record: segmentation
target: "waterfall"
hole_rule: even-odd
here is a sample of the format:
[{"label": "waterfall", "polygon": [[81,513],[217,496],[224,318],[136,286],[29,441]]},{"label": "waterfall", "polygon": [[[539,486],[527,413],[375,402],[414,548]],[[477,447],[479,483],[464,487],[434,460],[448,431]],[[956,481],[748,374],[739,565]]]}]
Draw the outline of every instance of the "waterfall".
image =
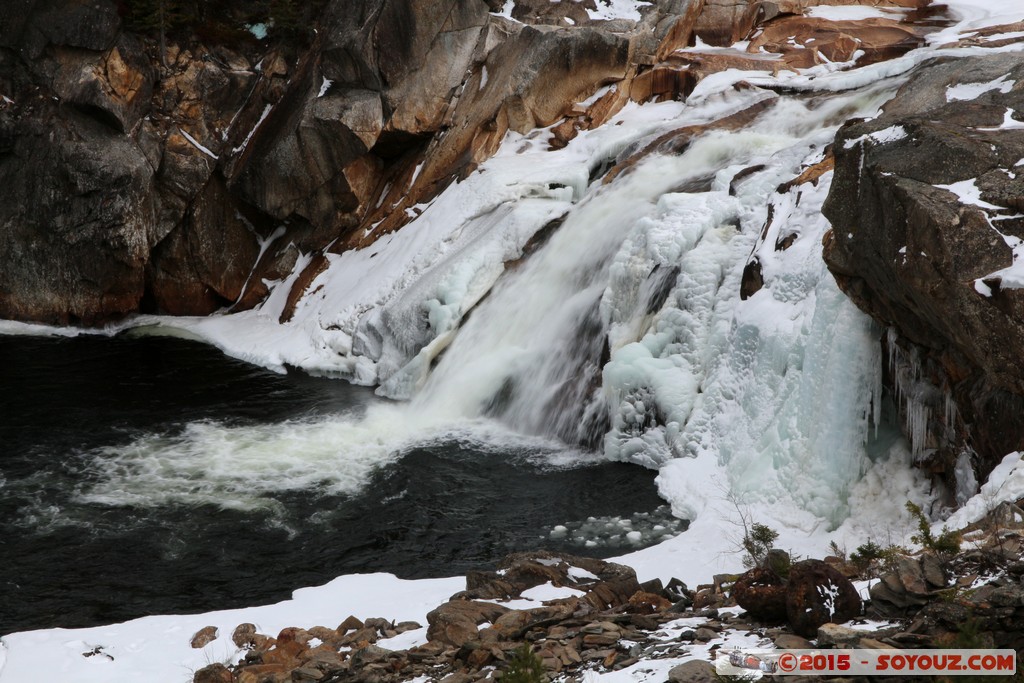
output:
[{"label": "waterfall", "polygon": [[[821,164],[837,127],[850,116],[872,116],[899,84],[888,80],[866,83],[858,75],[837,94],[785,93],[731,87],[693,95],[688,101],[628,106],[614,123],[582,133],[563,150],[550,151],[544,130],[525,136],[510,134],[497,155],[464,181],[451,185],[408,226],[363,250],[330,257],[330,266],[312,282],[289,323],[279,323],[275,306],[228,316],[173,322],[250,361],[381,384],[380,393],[409,400],[368,406],[364,413],[333,416],[287,426],[288,438],[251,439],[222,424],[189,430],[174,439],[146,439],[105,459],[118,463],[109,480],[85,495],[125,494],[144,501],[158,482],[162,498],[188,499],[198,475],[217,480],[202,490],[208,501],[224,491],[257,495],[273,481],[247,475],[269,450],[288,449],[292,479],[347,492],[365,486],[374,464],[389,463],[420,442],[454,437],[486,444],[534,443],[575,460],[601,458],[631,462],[659,470],[658,488],[678,517],[714,524],[736,505],[761,506],[767,519],[803,534],[882,514],[900,517],[902,508],[878,504],[878,482],[887,477],[897,499],[922,499],[920,482],[906,472],[906,450],[892,428],[878,423],[881,361],[873,323],[839,292],[821,259],[821,239],[829,226],[819,212],[832,176],[825,168],[803,185],[788,183],[807,168]],[[745,301],[739,298],[741,274],[752,256],[762,268],[763,286]],[[221,455],[216,466],[202,460],[213,443]],[[744,111],[745,125],[714,124]],[[154,481],[151,461],[165,467]]]}]

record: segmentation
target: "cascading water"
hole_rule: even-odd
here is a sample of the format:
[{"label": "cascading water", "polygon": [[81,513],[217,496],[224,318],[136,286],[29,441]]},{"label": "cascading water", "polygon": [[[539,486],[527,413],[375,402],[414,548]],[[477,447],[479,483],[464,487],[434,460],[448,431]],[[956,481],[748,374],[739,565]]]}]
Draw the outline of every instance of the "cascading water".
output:
[{"label": "cascading water", "polygon": [[[380,487],[380,472],[427,449],[525,457],[545,468],[618,459],[658,470],[659,493],[691,528],[660,547],[686,549],[694,572],[719,571],[733,547],[721,528],[743,506],[783,532],[783,541],[793,548],[831,528],[856,539],[879,515],[900,520],[901,500],[926,498],[908,467],[909,456],[892,430],[875,423],[879,383],[876,330],[837,289],[820,259],[820,240],[827,226],[819,211],[831,174],[778,193],[775,189],[821,158],[838,125],[849,116],[873,113],[895,86],[881,82],[821,98],[739,87],[694,94],[688,102],[628,107],[618,116],[628,124],[582,132],[565,150],[548,151],[545,130],[526,137],[510,135],[499,154],[466,180],[448,187],[411,225],[362,251],[333,256],[285,325],[278,322],[290,278],[283,280],[260,310],[203,319],[141,319],[134,322],[196,334],[242,358],[280,369],[287,365],[382,386],[381,393],[410,398],[404,403],[377,403],[260,426],[203,420],[166,433],[149,433],[77,455],[86,476],[73,490],[74,505],[145,509],[280,510],[281,500],[297,496],[360,496]],[[665,537],[666,524],[654,514],[648,535],[638,526],[625,535],[609,521],[595,547],[631,547]],[[533,532],[552,545],[575,538],[589,524],[567,517]],[[762,266],[764,286],[744,302],[739,299],[741,273],[753,251]],[[505,270],[547,226],[554,232],[527,259]],[[744,127],[697,128],[742,112],[751,120]],[[654,142],[690,126],[676,152]],[[638,510],[601,512],[601,519],[617,520]],[[593,169],[615,167],[614,178],[593,177]],[[295,533],[309,520],[279,522]],[[59,510],[53,524],[75,513]]]}]

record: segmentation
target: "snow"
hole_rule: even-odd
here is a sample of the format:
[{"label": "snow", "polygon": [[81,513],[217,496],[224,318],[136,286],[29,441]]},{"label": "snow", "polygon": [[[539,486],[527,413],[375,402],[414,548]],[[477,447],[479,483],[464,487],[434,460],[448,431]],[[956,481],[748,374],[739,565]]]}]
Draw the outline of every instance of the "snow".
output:
[{"label": "snow", "polygon": [[[191,680],[193,672],[213,662],[235,663],[245,653],[230,643],[230,636],[239,623],[255,623],[259,632],[274,636],[286,626],[310,627],[320,625],[333,628],[351,614],[361,617],[380,616],[389,620],[426,622],[425,614],[465,586],[462,578],[405,581],[388,574],[365,574],[340,577],[323,586],[296,590],[291,599],[273,605],[192,615],[151,616],[116,625],[74,630],[56,629],[26,632],[4,636],[0,643],[0,679],[5,683],[31,683],[39,680],[41,665],[45,668],[47,679],[70,683],[126,683],[133,681],[180,683]],[[214,625],[221,635],[203,649],[192,649],[189,644],[192,634],[208,625]],[[108,656],[82,656],[97,647]],[[412,642],[416,636],[403,633],[400,637]]]},{"label": "snow", "polygon": [[322,78],[322,83],[319,89],[317,96],[318,98],[322,97],[327,94],[331,87],[334,82],[324,76]]},{"label": "snow", "polygon": [[237,154],[245,150],[252,137],[269,114],[272,108],[272,104],[266,104],[258,121],[248,133],[242,143],[242,144],[237,147],[233,148],[232,153]]},{"label": "snow", "polygon": [[515,0],[506,0],[500,12],[492,12],[492,14],[496,16],[500,16],[510,20],[515,21],[512,16],[512,12],[515,7]]},{"label": "snow", "polygon": [[179,127],[179,131],[188,141],[191,144],[199,150],[216,161],[219,157],[199,142],[185,130]]},{"label": "snow", "polygon": [[263,40],[267,37],[268,31],[266,24],[260,23],[249,25],[246,28],[253,36],[259,40]]},{"label": "snow", "polygon": [[1014,452],[1005,456],[1001,462],[993,470],[977,494],[972,497],[947,519],[943,522],[935,525],[936,531],[940,532],[943,526],[953,529],[959,529],[979,520],[994,509],[1000,503],[1006,501],[1012,502],[1024,497],[1024,463],[1021,452]]},{"label": "snow", "polygon": [[946,96],[947,102],[971,100],[975,99],[983,94],[994,90],[1004,94],[1009,93],[1016,81],[1007,81],[1008,76],[1004,75],[992,81],[984,83],[968,83],[952,85],[947,87]]},{"label": "snow", "polygon": [[582,568],[572,566],[568,569],[567,573],[569,577],[577,581],[588,580],[599,580],[598,576]]},{"label": "snow", "polygon": [[[943,45],[974,34],[981,28],[1015,23],[1021,20],[1020,3],[1016,0],[947,0],[943,3],[947,8],[949,13],[955,20],[953,24],[927,36],[926,40],[929,45]],[[1016,49],[1021,49],[1019,45]]]},{"label": "snow", "polygon": [[981,200],[980,195],[981,192],[976,183],[976,178],[969,179],[950,184],[937,184],[935,187],[949,191],[956,195],[962,204],[971,205],[986,209],[999,210],[1005,208]]},{"label": "snow", "polygon": [[584,596],[587,592],[569,587],[555,587],[550,582],[525,590],[521,594],[522,599],[535,601],[540,603],[543,602],[568,598]]},{"label": "snow", "polygon": [[1024,129],[1024,121],[1018,120],[1014,115],[1015,111],[1011,108],[1007,108],[1004,113],[1004,119],[1000,126],[992,128],[993,127],[983,127],[976,129],[982,131],[1016,130]]},{"label": "snow", "polygon": [[637,0],[595,0],[596,10],[586,8],[590,20],[604,20],[625,19],[638,22],[641,18],[641,9],[653,3]]},{"label": "snow", "polygon": [[[400,650],[409,649],[424,644],[428,642],[427,633],[428,627],[424,626],[418,629],[411,630],[393,637],[379,640],[376,644],[380,647],[391,650]],[[421,624],[424,620],[416,620]]]},{"label": "snow", "polygon": [[844,149],[850,149],[859,144],[862,144],[867,141],[880,145],[895,142],[906,138],[908,134],[904,127],[899,125],[894,125],[882,130],[860,136],[857,138],[848,140],[844,144]]},{"label": "snow", "polygon": [[[988,25],[1020,20],[1019,0],[949,0],[954,23],[930,36],[925,47],[874,65],[824,64],[798,72],[726,71],[702,80],[687,103],[629,104],[606,126],[581,133],[563,150],[548,152],[547,131],[507,136],[498,154],[424,207],[409,225],[362,250],[333,254],[287,323],[278,322],[290,288],[313,256],[307,253],[257,310],[203,318],[140,317],[105,333],[131,326],[201,337],[233,356],[280,371],[289,365],[366,384],[380,383],[390,396],[416,397],[411,408],[390,404],[355,414],[242,429],[217,424],[191,425],[177,438],[144,435],[109,456],[110,475],[82,496],[151,505],[201,501],[260,506],[260,487],[360,489],[370,472],[411,443],[454,431],[506,440],[532,433],[544,422],[542,379],[576,349],[563,343],[583,315],[596,309],[612,343],[599,397],[614,415],[607,455],[657,468],[659,490],[677,515],[692,519],[686,532],[617,559],[636,568],[640,580],[678,578],[692,586],[740,567],[742,524],[753,519],[779,531],[778,546],[817,557],[832,539],[849,548],[865,541],[905,540],[915,528],[902,502],[927,503],[932,495],[906,444],[869,409],[879,394],[877,330],[840,292],[820,261],[821,238],[828,226],[819,214],[832,174],[781,195],[774,188],[817,159],[841,117],[874,115],[903,75],[927,59],[1022,50],[1024,46],[939,48]],[[275,605],[197,615],[153,616],[119,625],[73,630],[53,629],[7,635],[0,642],[0,683],[35,681],[41,661],[62,681],[178,683],[209,662],[238,659],[228,637],[236,625],[249,620],[271,636],[284,626],[336,625],[350,614],[425,622],[425,613],[465,586],[463,578],[411,581],[375,574],[346,576]],[[768,98],[775,104],[753,127],[696,139],[682,156],[649,158],[608,186],[588,181],[591,170],[623,159],[661,133],[727,115]],[[1024,497],[1024,462],[1013,452],[946,523],[953,529],[982,517],[1000,501]],[[481,416],[481,404],[509,377],[524,380],[524,395],[502,427]],[[518,269],[513,287],[498,283],[506,266],[542,226],[569,213],[549,245]],[[681,659],[645,661],[617,672],[587,675],[590,681],[661,680]],[[644,2],[599,0],[591,18],[639,20]],[[760,261],[765,286],[743,302],[735,296],[749,256]],[[1005,78],[947,89],[950,102],[1013,86]],[[743,81],[785,92],[839,93],[824,102],[732,88]],[[990,210],[971,179],[943,187],[981,210]],[[516,607],[580,592],[547,584],[528,591]],[[81,332],[3,321],[0,334],[77,334]],[[222,636],[201,651],[188,647],[190,635],[205,625],[216,625]],[[898,125],[846,144],[886,144],[907,135]],[[401,648],[425,638],[421,628],[381,644]],[[868,8],[813,8],[811,16],[879,12]],[[763,162],[766,169],[729,188],[738,171]],[[707,180],[706,191],[678,192],[678,182]],[[754,647],[759,638],[732,634],[724,644]],[[554,282],[567,272],[586,284],[577,290]],[[271,109],[269,105],[238,149],[242,151]],[[1002,129],[1024,125],[1007,110]],[[710,645],[692,647],[690,657],[707,657]],[[686,626],[680,622],[665,629],[669,640]],[[590,573],[573,567],[571,577],[586,580]],[[96,648],[113,658],[81,655]],[[260,245],[279,246],[277,234]],[[511,18],[513,1],[499,14]],[[204,154],[214,155],[182,131]]]},{"label": "snow", "polygon": [[894,20],[898,20],[906,10],[902,8],[880,8],[857,5],[846,6],[842,5],[818,5],[820,6],[809,7],[803,10],[804,16],[831,21],[859,21],[880,18]]}]

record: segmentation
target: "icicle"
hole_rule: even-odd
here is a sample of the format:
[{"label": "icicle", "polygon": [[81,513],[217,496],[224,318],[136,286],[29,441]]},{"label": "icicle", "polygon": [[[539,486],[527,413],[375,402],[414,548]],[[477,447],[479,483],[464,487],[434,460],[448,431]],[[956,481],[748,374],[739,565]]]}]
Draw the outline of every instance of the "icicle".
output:
[{"label": "icicle", "polygon": [[944,391],[944,425],[946,429],[947,437],[951,437],[955,434],[956,420],[958,412],[957,406],[952,396],[951,391]]},{"label": "icicle", "polygon": [[961,452],[957,459],[954,469],[954,475],[956,487],[955,494],[957,505],[962,506],[972,497],[977,493],[979,486],[972,464],[974,454],[973,450],[968,448]]}]

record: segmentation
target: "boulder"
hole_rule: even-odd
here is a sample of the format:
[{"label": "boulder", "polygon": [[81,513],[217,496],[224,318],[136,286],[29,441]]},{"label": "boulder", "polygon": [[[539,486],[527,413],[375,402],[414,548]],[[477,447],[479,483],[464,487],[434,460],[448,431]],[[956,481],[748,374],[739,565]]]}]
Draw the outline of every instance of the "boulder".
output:
[{"label": "boulder", "polygon": [[[474,599],[509,599],[518,597],[523,590],[549,582],[586,591],[586,595],[582,598],[594,609],[605,609],[611,606],[625,605],[640,589],[634,570],[627,566],[595,559],[544,551],[510,554],[500,564],[496,572],[472,571],[467,573],[467,590],[455,597]],[[569,573],[572,566],[583,570],[596,578],[586,577],[579,572]]]},{"label": "boulder", "polygon": [[827,623],[820,626],[817,630],[817,642],[819,647],[834,646],[856,646],[866,632],[850,628],[834,623]]},{"label": "boulder", "polygon": [[[915,456],[943,478],[951,491],[961,494],[954,471],[962,453],[980,481],[1007,453],[1024,447],[1024,424],[1017,418],[1024,407],[1024,368],[1018,361],[1024,351],[1024,296],[1015,278],[1005,275],[1015,256],[1005,236],[1022,233],[1024,220],[1017,218],[1024,190],[1024,176],[1012,170],[1024,154],[1024,129],[1002,127],[1008,111],[1024,112],[1024,89],[998,85],[975,92],[959,86],[1024,80],[1024,58],[1017,53],[926,63],[885,107],[883,115],[870,121],[850,121],[841,128],[834,143],[835,175],[823,211],[834,227],[825,240],[824,259],[844,292],[891,333],[883,340],[892,363],[883,379],[898,397],[902,416],[921,415],[920,425],[908,433]],[[978,202],[959,189],[976,187]]]},{"label": "boulder", "polygon": [[851,581],[825,562],[818,560],[806,560],[794,564],[790,571],[786,600],[787,621],[794,633],[809,638],[817,637],[819,626],[828,623],[842,623],[861,614],[862,602]]},{"label": "boulder", "polygon": [[218,629],[214,626],[206,626],[195,633],[190,640],[191,647],[195,649],[200,649],[217,639],[219,634]]},{"label": "boulder", "polygon": [[669,670],[668,675],[668,679],[669,683],[714,683],[719,680],[714,667],[711,663],[703,660],[693,660],[676,666]]},{"label": "boulder", "polygon": [[193,683],[232,683],[234,679],[231,670],[224,665],[219,663],[214,663],[200,669],[193,674]]},{"label": "boulder", "polygon": [[812,642],[798,635],[787,633],[783,633],[774,639],[774,646],[779,649],[809,649],[813,647]]},{"label": "boulder", "polygon": [[747,611],[753,619],[768,622],[784,622],[787,614],[786,602],[787,590],[786,582],[770,569],[755,567],[742,574],[735,583],[732,590],[732,596],[738,605]]},{"label": "boulder", "polygon": [[477,625],[487,622],[495,622],[504,614],[509,612],[508,608],[493,604],[468,600],[453,600],[443,604],[427,614],[428,627],[427,638],[431,641],[437,641],[458,647],[478,637]]}]

